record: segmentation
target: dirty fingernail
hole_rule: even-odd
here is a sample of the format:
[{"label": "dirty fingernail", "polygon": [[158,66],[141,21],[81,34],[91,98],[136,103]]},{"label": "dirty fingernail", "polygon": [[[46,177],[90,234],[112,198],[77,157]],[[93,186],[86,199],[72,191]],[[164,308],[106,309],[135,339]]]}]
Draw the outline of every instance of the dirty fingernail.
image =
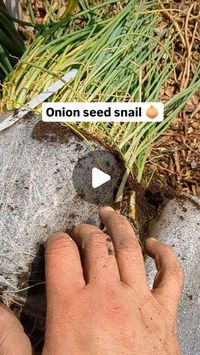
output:
[{"label": "dirty fingernail", "polygon": [[111,207],[109,206],[105,206],[100,209],[102,211],[113,211],[115,210]]},{"label": "dirty fingernail", "polygon": [[46,245],[49,244],[53,243],[53,242],[62,238],[66,238],[67,240],[67,238],[72,241],[72,238],[67,234],[63,232],[57,232],[50,234],[47,240],[46,241]]}]

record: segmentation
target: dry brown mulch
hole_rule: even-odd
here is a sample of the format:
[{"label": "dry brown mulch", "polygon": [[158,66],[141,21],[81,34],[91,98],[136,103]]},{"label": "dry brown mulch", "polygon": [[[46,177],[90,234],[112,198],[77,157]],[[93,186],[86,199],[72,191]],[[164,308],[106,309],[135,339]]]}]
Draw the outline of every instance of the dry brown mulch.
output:
[{"label": "dry brown mulch", "polygon": [[[187,104],[183,111],[154,145],[148,160],[146,171],[148,175],[154,173],[153,181],[162,186],[170,185],[180,192],[190,193],[200,197],[200,87],[199,90]],[[168,1],[162,2],[161,7],[165,21],[173,22],[174,28],[174,35],[178,37],[175,46],[175,61],[179,62],[182,57],[182,62],[177,65],[177,78],[170,78],[163,89],[161,95],[162,101],[169,100],[176,92],[187,88],[196,69],[197,65],[200,61],[200,3],[196,1],[179,0],[175,1]]]},{"label": "dry brown mulch", "polygon": [[[47,2],[43,0],[31,0],[31,4],[33,13],[36,21],[36,23],[41,24],[47,23],[51,16],[51,15],[48,10]],[[61,15],[62,15],[65,10],[67,6],[67,1],[65,0],[58,0],[60,1],[55,0],[52,6],[52,10],[56,15],[59,11]],[[31,23],[31,19],[29,11],[26,2],[26,0],[20,0],[20,3],[22,8],[23,16],[23,20]]]},{"label": "dry brown mulch", "polygon": [[148,174],[154,173],[156,175],[153,179],[156,179],[158,184],[162,186],[170,185],[176,190],[180,192],[184,192],[192,194],[196,196],[200,196],[200,117],[200,111],[193,116],[194,111],[190,112],[189,104],[178,119],[177,118],[171,126],[154,145],[150,156],[147,165]]}]

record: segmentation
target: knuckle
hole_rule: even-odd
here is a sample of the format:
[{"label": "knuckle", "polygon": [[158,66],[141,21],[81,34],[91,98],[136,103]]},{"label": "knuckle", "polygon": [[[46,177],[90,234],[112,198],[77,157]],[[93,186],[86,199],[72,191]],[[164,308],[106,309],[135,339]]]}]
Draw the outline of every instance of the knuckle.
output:
[{"label": "knuckle", "polygon": [[137,246],[135,247],[132,245],[128,245],[128,244],[123,246],[123,245],[118,247],[117,249],[118,253],[122,254],[126,255],[124,254],[128,254],[130,255],[132,259],[137,259],[141,254],[141,248]]},{"label": "knuckle", "polygon": [[117,217],[117,221],[119,228],[124,229],[122,228],[126,229],[129,224],[129,223],[126,217],[122,215],[119,215],[118,213]]},{"label": "knuckle", "polygon": [[73,233],[75,234],[82,233],[83,230],[84,232],[86,225],[82,223],[77,225],[74,227]]},{"label": "knuckle", "polygon": [[125,233],[120,233],[118,237],[117,244],[116,242],[117,249],[122,250],[128,252],[130,252],[134,254],[138,254],[141,253],[141,248],[137,240],[133,238],[132,238]]},{"label": "knuckle", "polygon": [[170,256],[170,258],[175,257],[176,259],[176,256],[173,249],[170,245],[168,245],[160,241],[158,241],[158,244],[156,246],[156,255],[157,253],[159,257],[160,256],[162,252],[162,255],[164,255],[169,258]]},{"label": "knuckle", "polygon": [[100,239],[104,240],[104,233],[98,229],[94,229],[93,234],[92,232],[91,238],[96,239]]},{"label": "knuckle", "polygon": [[111,212],[111,217],[115,218],[115,221],[117,218],[117,221],[122,222],[126,221],[127,220],[125,216],[121,214],[115,212]]},{"label": "knuckle", "polygon": [[168,252],[171,256],[175,256],[176,257],[175,253],[173,249],[170,245],[163,244],[164,247],[167,253]]},{"label": "knuckle", "polygon": [[172,247],[169,245],[163,244],[163,250],[166,254],[166,256],[172,260],[174,260],[174,264],[175,263],[179,264],[178,258]]},{"label": "knuckle", "polygon": [[118,215],[120,216],[119,221],[123,224],[121,225],[125,225],[129,224],[128,219],[123,215]]},{"label": "knuckle", "polygon": [[172,277],[182,284],[184,281],[184,272],[182,267],[177,256],[174,251],[172,247],[167,245],[165,245],[166,251],[166,258],[168,254],[168,259],[170,258],[171,260],[171,264],[168,269],[168,271],[171,276]]},{"label": "knuckle", "polygon": [[89,242],[90,245],[93,246],[99,245],[106,244],[106,240],[103,233],[99,230],[100,231],[96,230],[95,230],[90,237]]},{"label": "knuckle", "polygon": [[172,261],[172,263],[177,263],[178,265],[179,261],[178,263],[178,258],[173,249],[170,245],[167,245],[163,243],[160,243],[160,245],[162,248],[158,254],[160,255],[161,250],[162,252],[163,257],[167,258],[167,259]]},{"label": "knuckle", "polygon": [[84,223],[80,224],[76,226],[75,225],[74,231],[74,235],[79,235],[79,236],[81,235],[85,237],[89,237],[96,232],[100,232],[100,230],[95,226],[93,225],[83,224]]},{"label": "knuckle", "polygon": [[184,280],[184,272],[180,264],[178,262],[170,266],[169,267],[167,271],[169,276],[175,280],[181,285],[183,284]]},{"label": "knuckle", "polygon": [[118,301],[120,299],[121,293],[121,287],[120,283],[116,283],[111,280],[106,280],[106,289],[104,286],[103,292],[107,293],[106,294],[106,299],[108,302],[112,302],[113,300]]},{"label": "knuckle", "polygon": [[112,211],[108,213],[107,217],[107,221],[108,221],[110,225],[115,224],[119,225],[118,226],[118,227],[122,227],[122,228],[127,226],[128,221],[126,217],[118,213],[113,211],[112,213]]}]

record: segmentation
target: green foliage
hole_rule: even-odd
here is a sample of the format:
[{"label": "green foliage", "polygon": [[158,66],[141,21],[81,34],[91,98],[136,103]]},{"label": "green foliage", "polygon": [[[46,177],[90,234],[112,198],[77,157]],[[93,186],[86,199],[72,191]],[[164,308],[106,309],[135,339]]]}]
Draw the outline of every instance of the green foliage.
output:
[{"label": "green foliage", "polygon": [[67,7],[63,15],[62,14],[62,19],[64,19],[68,18],[72,14],[78,3],[78,0],[68,0],[67,5]]},{"label": "green foliage", "polygon": [[11,72],[13,67],[17,62],[20,57],[21,57],[25,50],[25,47],[22,40],[15,27],[12,21],[8,16],[6,12],[3,8],[0,7],[0,81]]}]

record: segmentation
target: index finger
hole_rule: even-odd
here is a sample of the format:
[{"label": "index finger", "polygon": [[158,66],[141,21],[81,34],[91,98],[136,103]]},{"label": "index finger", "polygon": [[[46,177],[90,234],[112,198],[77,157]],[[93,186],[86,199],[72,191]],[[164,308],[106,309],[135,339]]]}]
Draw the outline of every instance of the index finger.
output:
[{"label": "index finger", "polygon": [[137,285],[137,291],[141,290],[148,289],[146,281],[146,276],[145,272],[144,261],[141,248],[139,243],[131,226],[126,217],[123,216],[116,212],[110,207],[103,207],[100,211],[100,218],[112,240],[114,247],[119,270],[122,281],[131,286]]}]

